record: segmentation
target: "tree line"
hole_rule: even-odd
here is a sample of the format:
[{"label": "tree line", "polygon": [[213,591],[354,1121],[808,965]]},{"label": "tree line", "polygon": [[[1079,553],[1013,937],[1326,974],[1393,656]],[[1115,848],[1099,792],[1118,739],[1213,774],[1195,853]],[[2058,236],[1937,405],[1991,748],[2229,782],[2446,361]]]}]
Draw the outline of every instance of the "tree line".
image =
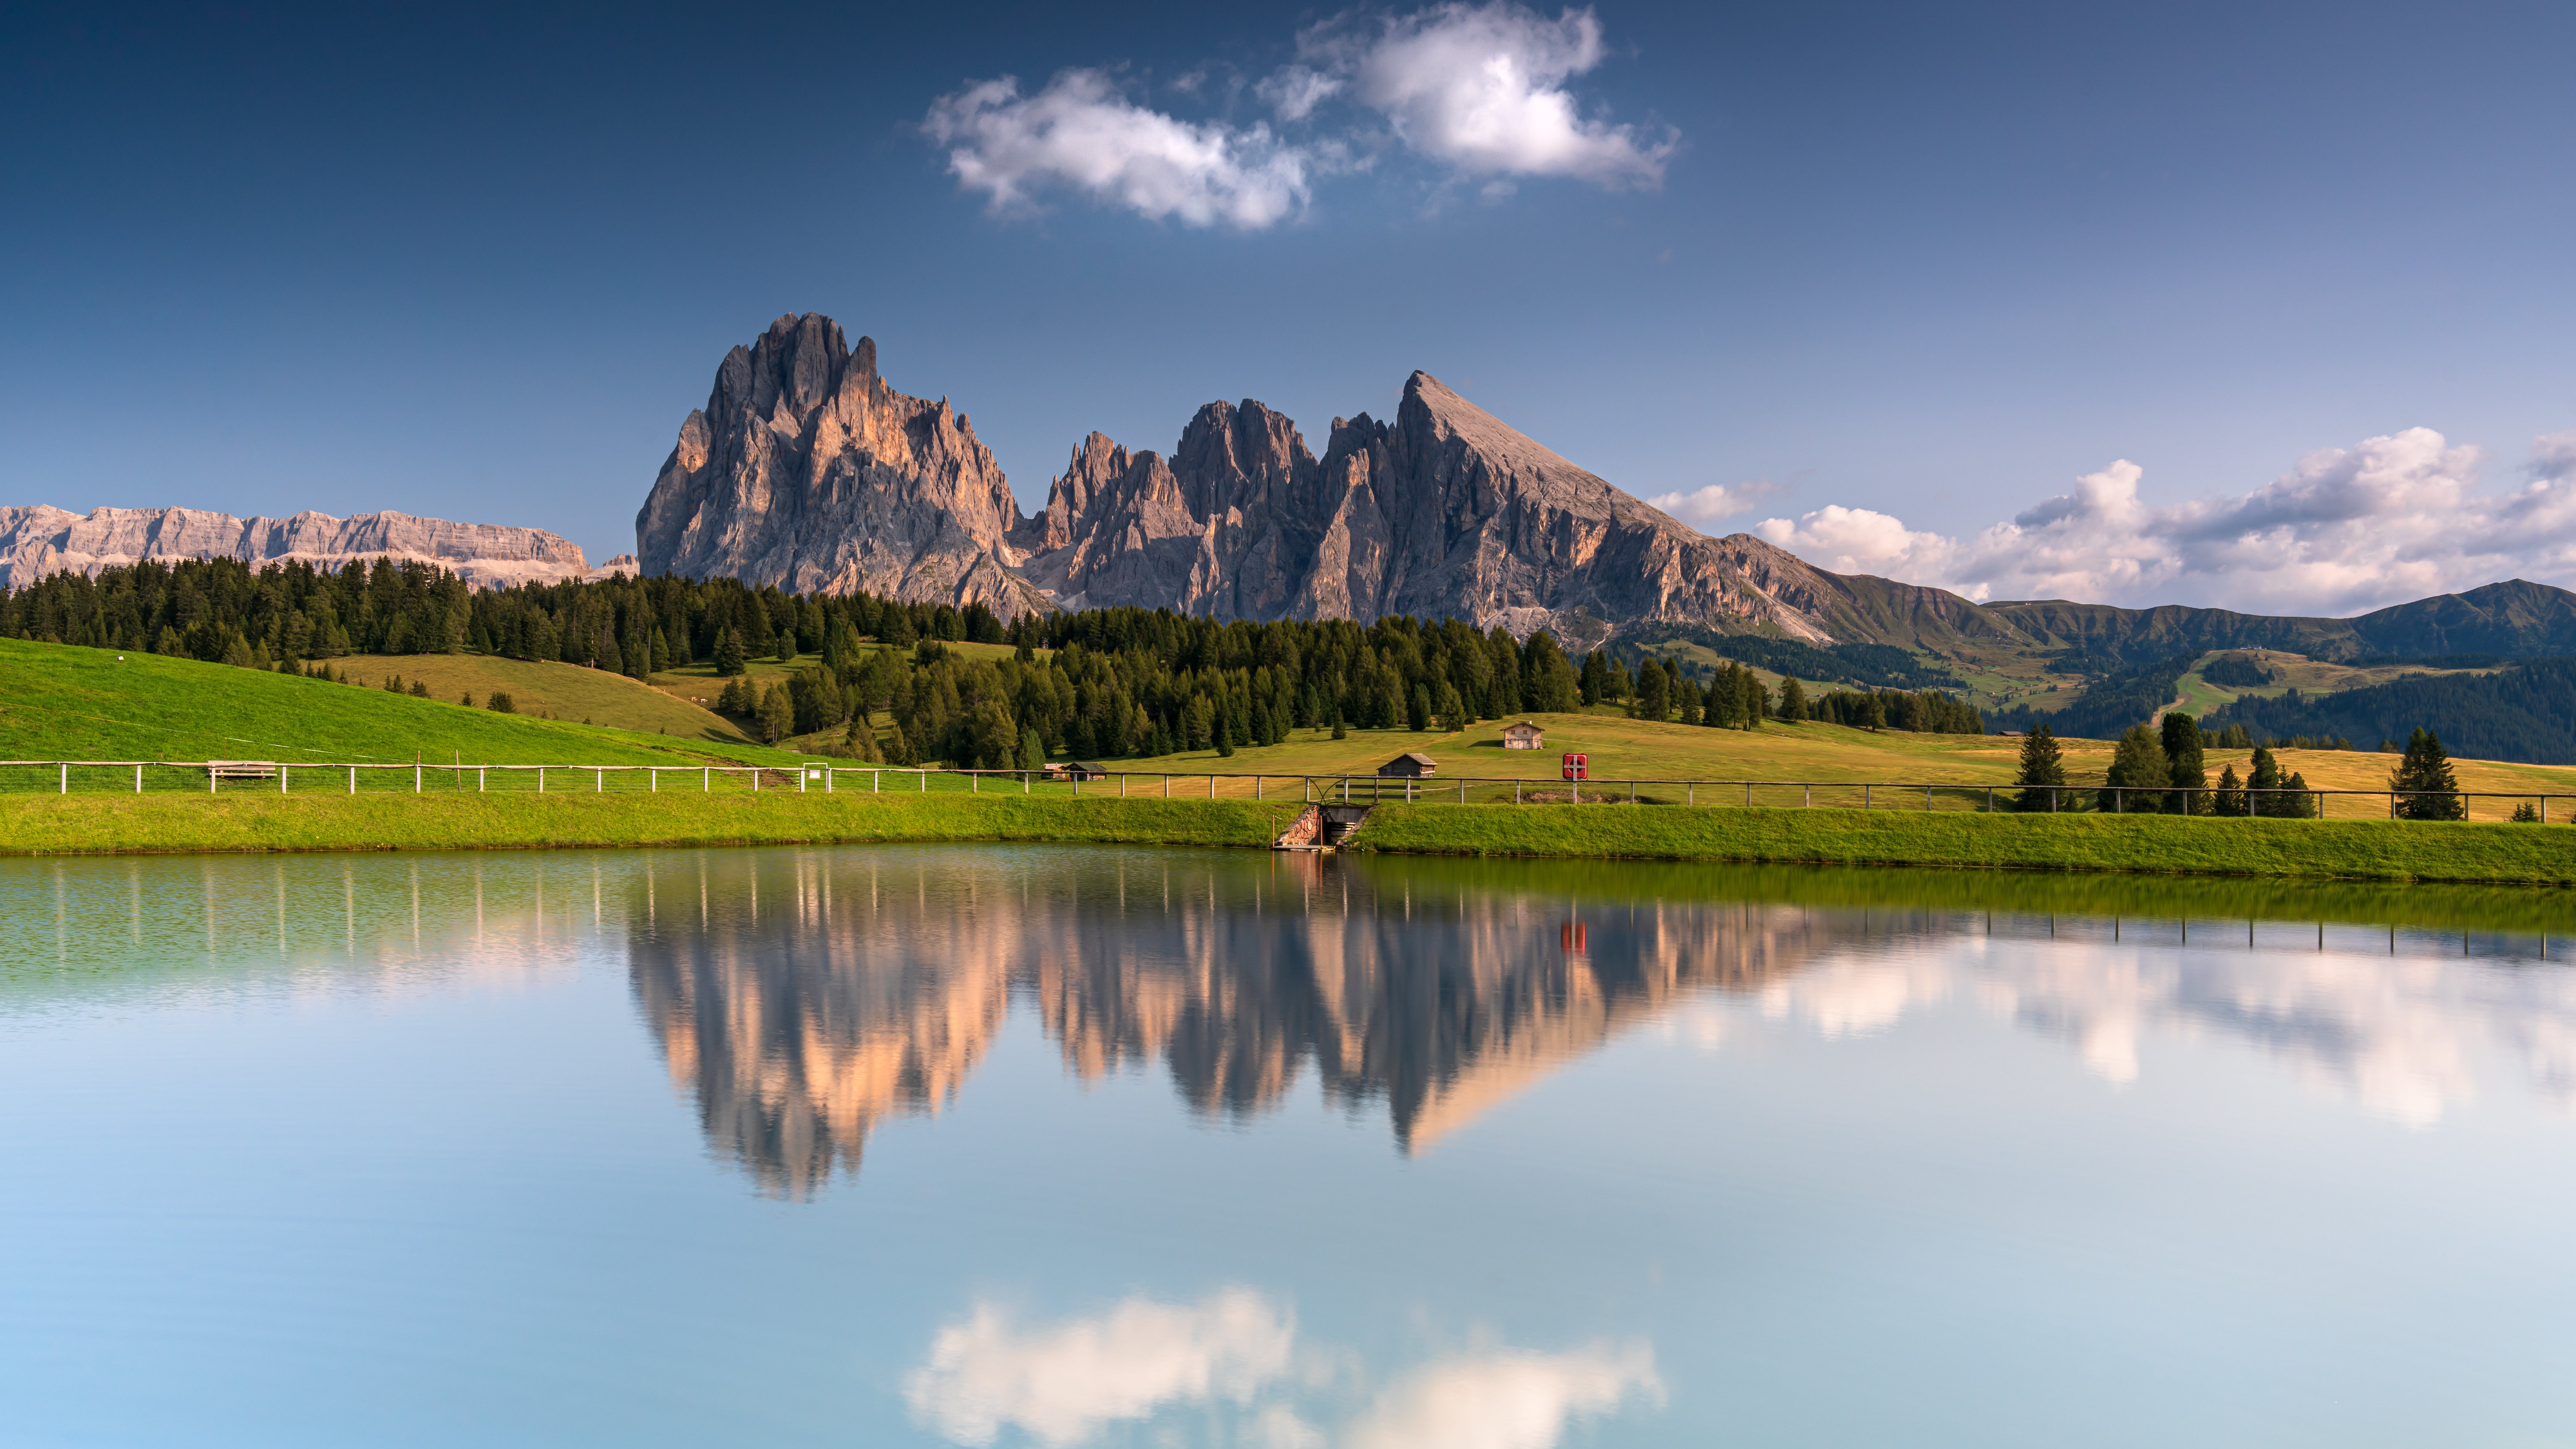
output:
[{"label": "tree line", "polygon": [[2492,675],[2411,675],[2379,685],[2321,695],[2291,689],[2275,699],[2248,695],[2209,715],[2210,722],[2239,725],[2259,735],[2344,737],[2391,743],[2408,738],[2413,729],[2433,721],[2458,750],[2471,757],[2543,764],[2576,763],[2576,658],[2534,659]]}]

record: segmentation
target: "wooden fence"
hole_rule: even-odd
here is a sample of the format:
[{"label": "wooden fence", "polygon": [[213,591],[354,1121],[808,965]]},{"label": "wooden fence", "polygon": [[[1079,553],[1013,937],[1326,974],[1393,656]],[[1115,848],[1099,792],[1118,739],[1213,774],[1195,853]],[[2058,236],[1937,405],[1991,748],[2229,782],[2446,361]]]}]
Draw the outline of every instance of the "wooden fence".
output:
[{"label": "wooden fence", "polygon": [[[860,765],[817,759],[792,765],[497,765],[212,761],[0,761],[0,793],[386,794],[735,792],[1048,794],[1084,797],[1237,798],[1382,803],[1560,805],[1707,805],[2002,812],[2023,809],[2024,787],[1953,782],[1648,779],[1569,781],[1513,777],[1414,778],[1377,776],[1096,771],[983,771]],[[2378,788],[2242,791],[2249,800],[2271,799],[2284,815],[2393,819],[2415,794]],[[2177,790],[2086,785],[2042,788],[2030,809],[2066,812],[2165,813]],[[2576,795],[2463,790],[2438,797],[2460,802],[2472,819],[2506,819],[2526,803],[2544,824],[2553,819],[2553,803]]]}]

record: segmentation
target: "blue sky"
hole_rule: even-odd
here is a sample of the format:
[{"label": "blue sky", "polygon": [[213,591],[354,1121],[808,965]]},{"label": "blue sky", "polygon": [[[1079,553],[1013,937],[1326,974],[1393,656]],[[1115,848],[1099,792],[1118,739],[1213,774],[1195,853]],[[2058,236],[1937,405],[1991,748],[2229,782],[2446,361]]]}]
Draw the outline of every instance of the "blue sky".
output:
[{"label": "blue sky", "polygon": [[[2516,574],[2576,585],[2576,164],[2576,11],[2562,5],[1680,6],[1605,3],[1583,10],[1140,6],[946,12],[926,7],[386,12],[12,6],[0,18],[0,276],[0,503],[403,512],[555,529],[599,558],[632,547],[632,515],[723,352],[783,312],[819,310],[876,339],[891,382],[966,408],[1029,505],[1087,430],[1162,449],[1206,400],[1259,397],[1321,439],[1332,415],[1387,411],[1418,366],[1579,463],[1715,533],[1754,528],[1821,562],[2014,598],[2041,594],[2337,612]],[[1181,138],[1214,159],[1197,172],[1141,169],[1136,148]]]}]

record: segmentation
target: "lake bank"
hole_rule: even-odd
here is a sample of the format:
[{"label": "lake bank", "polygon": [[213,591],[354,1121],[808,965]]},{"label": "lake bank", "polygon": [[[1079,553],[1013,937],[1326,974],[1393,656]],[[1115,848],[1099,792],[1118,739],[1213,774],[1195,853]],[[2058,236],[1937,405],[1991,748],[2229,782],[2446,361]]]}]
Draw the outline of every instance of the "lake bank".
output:
[{"label": "lake bank", "polygon": [[[2290,821],[1708,807],[1570,808],[1381,805],[1350,849],[1383,854],[1953,868],[2542,885],[2576,885],[2576,845],[2548,826],[2357,821]],[[1265,847],[1301,806],[1294,801],[778,794],[764,795],[630,795],[192,798],[114,795],[0,798],[0,853],[15,855],[570,848],[998,840]]]}]

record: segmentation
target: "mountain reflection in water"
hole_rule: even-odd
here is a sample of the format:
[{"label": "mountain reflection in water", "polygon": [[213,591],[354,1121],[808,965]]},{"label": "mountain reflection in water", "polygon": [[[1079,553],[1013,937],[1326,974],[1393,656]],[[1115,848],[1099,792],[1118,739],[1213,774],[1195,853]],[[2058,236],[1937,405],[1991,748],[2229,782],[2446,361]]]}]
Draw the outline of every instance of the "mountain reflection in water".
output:
[{"label": "mountain reflection in water", "polygon": [[[1963,996],[2072,1047],[2093,1073],[2122,1084],[2139,1076],[2139,1041],[2149,1030],[2247,1043],[2381,1115],[2423,1126],[2475,1094],[2478,1059],[2521,1063],[2536,1090],[2562,1108],[2576,1104],[2576,987],[2564,971],[2461,970],[2395,927],[2226,922],[1652,898],[1589,901],[1550,892],[1546,869],[1478,873],[1362,859],[997,849],[721,853],[650,863],[628,936],[633,989],[677,1084],[695,1095],[709,1139],[776,1196],[809,1197],[836,1171],[856,1172],[869,1133],[887,1115],[937,1113],[970,1077],[1016,1001],[1033,1010],[1070,1072],[1087,1081],[1160,1063],[1194,1112],[1241,1120],[1277,1105],[1311,1064],[1327,1101],[1351,1113],[1383,1107],[1398,1149],[1420,1152],[1570,1059],[1694,996],[1742,998],[1827,1036],[1881,1030],[1926,1004]],[[2539,937],[2495,937],[2482,955],[2543,962],[2551,948]]]}]

